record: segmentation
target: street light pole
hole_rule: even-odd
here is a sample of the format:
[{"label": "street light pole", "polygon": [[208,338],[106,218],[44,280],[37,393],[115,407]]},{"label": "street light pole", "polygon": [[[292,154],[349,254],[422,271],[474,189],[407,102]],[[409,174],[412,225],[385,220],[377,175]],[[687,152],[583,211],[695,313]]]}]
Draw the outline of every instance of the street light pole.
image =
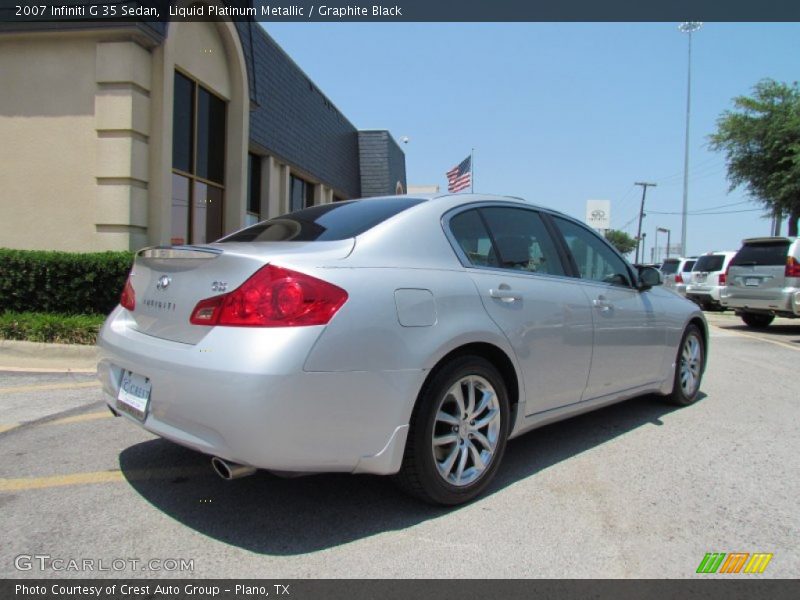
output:
[{"label": "street light pole", "polygon": [[678,27],[679,31],[688,34],[687,87],[685,136],[684,170],[683,191],[682,221],[681,238],[681,255],[686,257],[687,225],[688,197],[688,182],[690,126],[691,86],[691,65],[692,33],[700,29],[702,22],[683,22]]},{"label": "street light pole", "polygon": [[[659,232],[663,233],[667,233],[667,240],[666,257],[664,258],[669,258],[670,252],[671,232],[670,228],[658,227],[656,229],[656,239],[657,241],[657,236]],[[660,260],[660,252],[658,257]]]}]

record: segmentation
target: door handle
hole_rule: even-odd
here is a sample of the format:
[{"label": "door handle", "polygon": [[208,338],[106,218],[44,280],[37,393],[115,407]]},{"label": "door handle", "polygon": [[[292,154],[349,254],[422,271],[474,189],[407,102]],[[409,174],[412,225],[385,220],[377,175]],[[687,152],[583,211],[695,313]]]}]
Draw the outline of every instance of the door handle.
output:
[{"label": "door handle", "polygon": [[602,312],[608,312],[613,308],[613,304],[607,301],[605,297],[599,296],[598,298],[594,299],[592,303],[594,307],[599,309]]},{"label": "door handle", "polygon": [[506,286],[505,287],[501,285],[500,288],[496,289],[493,288],[489,290],[490,297],[494,298],[499,299],[504,302],[513,302],[522,298],[521,294],[512,290]]}]

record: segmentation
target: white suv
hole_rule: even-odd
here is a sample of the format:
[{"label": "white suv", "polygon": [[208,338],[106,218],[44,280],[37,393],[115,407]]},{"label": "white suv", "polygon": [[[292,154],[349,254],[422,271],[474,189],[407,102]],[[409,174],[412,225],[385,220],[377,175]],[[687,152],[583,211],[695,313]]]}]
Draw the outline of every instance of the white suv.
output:
[{"label": "white suv", "polygon": [[730,262],[737,253],[732,251],[712,251],[700,256],[695,263],[691,273],[691,277],[686,286],[686,297],[695,302],[706,310],[723,308],[720,302],[721,292],[726,284],[726,271]]}]

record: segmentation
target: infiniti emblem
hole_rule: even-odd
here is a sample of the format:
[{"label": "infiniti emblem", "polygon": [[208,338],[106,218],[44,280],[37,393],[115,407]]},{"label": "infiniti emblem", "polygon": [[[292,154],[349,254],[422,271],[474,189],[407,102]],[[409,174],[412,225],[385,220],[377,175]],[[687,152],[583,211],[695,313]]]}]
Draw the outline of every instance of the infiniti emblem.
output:
[{"label": "infiniti emblem", "polygon": [[158,280],[156,286],[156,290],[165,290],[169,286],[171,282],[171,278],[166,275],[162,275]]}]

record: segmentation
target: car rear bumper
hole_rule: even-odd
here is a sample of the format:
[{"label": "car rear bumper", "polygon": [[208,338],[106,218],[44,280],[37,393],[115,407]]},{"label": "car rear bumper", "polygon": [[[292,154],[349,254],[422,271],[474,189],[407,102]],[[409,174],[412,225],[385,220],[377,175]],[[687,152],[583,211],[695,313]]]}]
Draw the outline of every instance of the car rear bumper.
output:
[{"label": "car rear bumper", "polygon": [[800,316],[800,288],[790,287],[766,291],[750,290],[746,288],[727,286],[723,291],[720,297],[721,305],[737,310],[750,310],[785,315]]},{"label": "car rear bumper", "polygon": [[685,294],[688,298],[703,301],[710,301],[719,303],[722,286],[711,286],[699,284],[687,284],[685,287]]},{"label": "car rear bumper", "polygon": [[324,327],[275,328],[271,329],[216,327],[197,345],[177,343],[148,336],[133,330],[123,308],[111,314],[98,339],[99,353],[98,375],[109,406],[115,410],[124,369],[149,378],[151,393],[144,423],[125,413],[126,418],[157,435],[206,454],[267,470],[302,472],[363,472],[388,474],[399,470],[412,406],[426,373],[422,369],[380,372],[303,372],[304,361]]}]

